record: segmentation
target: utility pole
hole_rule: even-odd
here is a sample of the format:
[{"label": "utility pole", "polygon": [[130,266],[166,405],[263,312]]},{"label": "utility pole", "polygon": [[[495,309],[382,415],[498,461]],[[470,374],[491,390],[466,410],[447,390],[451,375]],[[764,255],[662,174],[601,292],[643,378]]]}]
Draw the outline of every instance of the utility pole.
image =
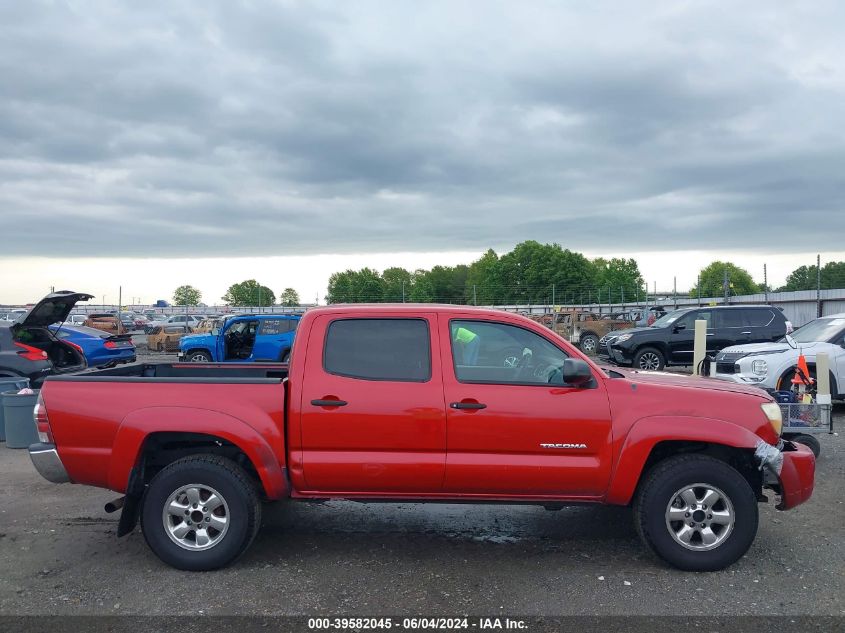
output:
[{"label": "utility pole", "polygon": [[673,298],[674,308],[677,309],[677,280],[676,275],[673,279]]},{"label": "utility pole", "polygon": [[553,283],[552,288],[552,310],[554,310],[554,306],[556,302],[555,299],[556,299],[555,294],[555,286]]},{"label": "utility pole", "polygon": [[258,285],[258,309],[259,313],[261,312],[262,298],[262,287],[260,283]]},{"label": "utility pole", "polygon": [[820,293],[821,289],[821,278],[820,257],[820,254],[817,255],[817,317],[822,317],[822,306]]},{"label": "utility pole", "polygon": [[729,301],[729,282],[728,269],[725,265],[723,276],[724,303],[727,304]]},{"label": "utility pole", "polygon": [[698,302],[699,308],[701,305],[701,282],[700,273],[697,277],[697,286]]},{"label": "utility pole", "polygon": [[118,334],[121,334],[122,326],[122,321],[120,312],[122,308],[122,286],[119,286],[119,294],[118,311],[117,315],[118,317]]},{"label": "utility pole", "polygon": [[474,283],[473,288],[473,305],[477,305],[477,287]]},{"label": "utility pole", "polygon": [[402,303],[405,303],[405,283],[403,279],[402,284]]},{"label": "utility pole", "polygon": [[763,268],[764,278],[764,287],[765,303],[768,303],[769,299],[768,300],[768,295],[767,270],[767,266],[764,262]]},{"label": "utility pole", "polygon": [[625,300],[624,293],[624,287],[622,286],[620,286],[620,290],[621,302],[624,309]]}]

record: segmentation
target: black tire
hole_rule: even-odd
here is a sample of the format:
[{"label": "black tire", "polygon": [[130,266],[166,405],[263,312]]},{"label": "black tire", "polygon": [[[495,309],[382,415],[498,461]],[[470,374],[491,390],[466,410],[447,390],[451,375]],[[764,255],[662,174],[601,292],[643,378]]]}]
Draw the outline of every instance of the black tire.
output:
[{"label": "black tire", "polygon": [[[674,567],[688,571],[716,571],[731,565],[745,554],[754,540],[758,526],[758,509],[756,495],[745,478],[727,463],[704,455],[683,455],[669,458],[659,463],[648,472],[636,495],[634,506],[634,522],[640,537],[653,553]],[[688,486],[698,491],[705,490],[695,484],[701,484],[717,489],[728,499],[729,507],[724,500],[717,501],[715,506],[720,512],[732,508],[734,520],[730,530],[715,537],[724,539],[709,549],[699,549],[704,546],[702,532],[698,532],[699,541],[694,534],[689,546],[682,545],[674,536],[676,531],[684,529],[685,520],[669,523],[667,514],[674,499],[681,500],[677,493]],[[691,519],[707,520],[707,511],[699,517],[691,516]],[[711,527],[711,535],[715,529],[724,530],[724,526]]]},{"label": "black tire", "polygon": [[185,354],[185,358],[187,362],[193,362],[197,363],[201,362],[205,362],[209,363],[212,362],[212,358],[210,354],[203,350],[192,350]]},{"label": "black tire", "polygon": [[[206,571],[226,566],[244,553],[254,539],[260,527],[261,515],[261,506],[256,487],[242,468],[230,460],[222,457],[207,454],[189,456],[169,464],[154,477],[144,494],[141,511],[141,526],[146,541],[155,554],[164,562],[178,569],[192,571]],[[227,524],[226,530],[218,533],[218,541],[205,549],[195,550],[186,549],[175,542],[165,526],[163,513],[170,497],[182,488],[191,484],[210,488],[225,500]]]},{"label": "black tire", "polygon": [[633,358],[633,368],[642,370],[661,371],[665,368],[665,358],[663,354],[659,349],[652,347],[643,347],[636,352]]},{"label": "black tire", "polygon": [[800,443],[810,448],[816,458],[819,458],[821,447],[819,440],[814,436],[807,434],[799,434],[793,435],[790,434],[783,436],[790,441]]},{"label": "black tire", "polygon": [[579,347],[585,354],[596,354],[598,350],[599,338],[596,334],[590,333],[582,334],[579,340]]},{"label": "black tire", "polygon": [[289,362],[290,356],[290,350],[284,350],[280,355],[280,362]]},{"label": "black tire", "polygon": [[[795,375],[795,371],[789,370],[779,380],[777,383],[777,390],[791,390],[793,386],[791,381]],[[830,377],[829,382],[832,398],[836,399],[839,397],[838,392],[838,386],[834,375],[832,371],[829,372]],[[811,393],[815,393],[816,387],[816,370],[815,366],[810,367],[810,376],[815,383],[808,389]]]}]

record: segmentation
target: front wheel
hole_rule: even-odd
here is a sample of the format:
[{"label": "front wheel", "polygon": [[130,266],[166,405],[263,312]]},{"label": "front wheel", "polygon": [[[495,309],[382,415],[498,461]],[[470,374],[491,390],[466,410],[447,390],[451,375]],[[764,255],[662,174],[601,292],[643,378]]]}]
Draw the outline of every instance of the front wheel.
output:
[{"label": "front wheel", "polygon": [[634,503],[634,516],[635,526],[642,540],[656,555],[675,567],[689,571],[715,571],[729,566],[745,554],[753,541],[758,528],[758,510],[756,496],[746,479],[736,470],[725,462],[703,455],[685,455],[670,458],[660,463],[649,472],[640,488]]},{"label": "front wheel", "polygon": [[241,555],[253,541],[260,525],[261,507],[255,487],[242,468],[230,460],[214,455],[193,455],[173,462],[160,471],[152,480],[142,500],[141,523],[144,536],[149,546],[162,561],[178,569],[194,571],[213,570],[229,564]]},{"label": "front wheel", "polygon": [[211,355],[207,352],[200,350],[193,350],[186,355],[186,359],[190,362],[195,363],[207,363],[212,361]]},{"label": "front wheel", "polygon": [[599,343],[599,339],[597,335],[593,334],[585,334],[580,337],[579,348],[584,352],[588,354],[592,354],[596,353]]},{"label": "front wheel", "polygon": [[821,447],[819,440],[814,436],[807,434],[797,434],[795,435],[785,435],[784,438],[794,442],[797,442],[810,448],[816,458],[819,458]]},{"label": "front wheel", "polygon": [[660,371],[664,369],[665,365],[665,359],[663,355],[657,348],[647,347],[636,352],[633,359],[633,368],[648,371]]}]

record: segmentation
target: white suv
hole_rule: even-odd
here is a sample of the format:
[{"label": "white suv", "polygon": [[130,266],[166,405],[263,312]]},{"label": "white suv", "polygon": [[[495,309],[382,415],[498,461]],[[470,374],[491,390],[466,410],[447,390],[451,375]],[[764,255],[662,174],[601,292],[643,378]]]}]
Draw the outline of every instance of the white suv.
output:
[{"label": "white suv", "polygon": [[845,387],[845,312],[819,318],[796,330],[791,337],[794,347],[785,338],[773,343],[760,343],[731,346],[723,349],[716,355],[716,378],[772,389],[789,389],[799,355],[803,353],[811,373],[815,377],[815,360],[818,353],[827,353],[830,359],[831,383],[831,394],[836,397],[840,385]]}]

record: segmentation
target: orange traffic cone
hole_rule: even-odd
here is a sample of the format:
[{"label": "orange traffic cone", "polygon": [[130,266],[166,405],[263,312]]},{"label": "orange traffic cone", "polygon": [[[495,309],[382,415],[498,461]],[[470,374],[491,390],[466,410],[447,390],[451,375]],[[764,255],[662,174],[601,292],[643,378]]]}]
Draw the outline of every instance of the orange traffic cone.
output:
[{"label": "orange traffic cone", "polygon": [[810,374],[804,354],[800,354],[798,359],[797,368],[800,371],[796,371],[791,381],[793,385],[800,385],[802,384],[807,386],[812,385],[814,381],[810,376]]}]

